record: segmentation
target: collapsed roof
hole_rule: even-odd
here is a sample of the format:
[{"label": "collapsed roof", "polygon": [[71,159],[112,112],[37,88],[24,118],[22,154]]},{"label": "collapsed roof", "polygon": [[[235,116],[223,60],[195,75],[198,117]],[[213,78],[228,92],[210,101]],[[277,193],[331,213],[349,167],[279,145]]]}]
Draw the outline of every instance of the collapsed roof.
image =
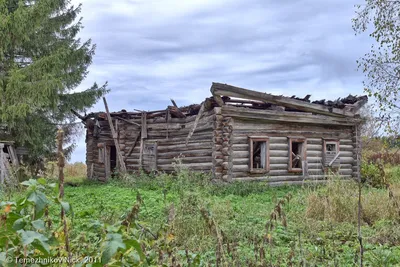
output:
[{"label": "collapsed roof", "polygon": [[[354,96],[350,94],[346,97],[333,100],[322,100],[310,101],[311,95],[307,95],[303,98],[295,96],[288,97],[269,94],[237,87],[231,85],[219,83],[212,83],[211,89],[212,97],[207,98],[200,104],[193,104],[188,106],[178,107],[174,100],[171,99],[172,105],[163,110],[146,111],[136,110],[133,112],[129,112],[124,109],[118,112],[113,112],[109,115],[124,120],[136,118],[140,118],[142,112],[147,112],[147,118],[167,118],[169,114],[173,118],[184,118],[190,116],[197,115],[203,104],[205,110],[209,110],[215,107],[226,106],[231,106],[242,107],[251,109],[272,110],[276,110],[284,112],[304,112],[339,117],[356,117],[360,108],[367,103],[368,99],[367,95],[361,96]],[[82,116],[73,111],[81,120],[85,121],[92,118],[101,119],[105,119],[105,113],[101,112],[91,113],[85,116]]]}]

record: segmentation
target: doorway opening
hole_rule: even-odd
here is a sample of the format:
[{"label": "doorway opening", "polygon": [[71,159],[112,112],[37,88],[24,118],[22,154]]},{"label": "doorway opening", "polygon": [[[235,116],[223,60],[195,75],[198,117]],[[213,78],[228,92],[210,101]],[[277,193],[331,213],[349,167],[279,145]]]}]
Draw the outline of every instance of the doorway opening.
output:
[{"label": "doorway opening", "polygon": [[117,165],[117,156],[116,147],[114,146],[110,146],[110,167],[111,173],[114,173]]}]

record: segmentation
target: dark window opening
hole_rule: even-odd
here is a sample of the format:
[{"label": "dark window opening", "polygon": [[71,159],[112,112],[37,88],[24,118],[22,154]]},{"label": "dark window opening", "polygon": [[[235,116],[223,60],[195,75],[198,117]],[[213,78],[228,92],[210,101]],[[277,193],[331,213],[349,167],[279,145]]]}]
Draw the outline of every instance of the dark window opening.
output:
[{"label": "dark window opening", "polygon": [[326,143],[326,152],[330,154],[338,152],[337,151],[337,147],[336,143]]},{"label": "dark window opening", "polygon": [[110,166],[111,172],[114,172],[115,169],[117,164],[117,158],[116,154],[117,155],[115,146],[110,146]]},{"label": "dark window opening", "polygon": [[292,168],[302,168],[302,161],[303,153],[302,155],[303,147],[303,143],[301,142],[292,142]]},{"label": "dark window opening", "polygon": [[289,138],[289,166],[288,170],[294,172],[302,172],[304,167],[303,165],[306,160],[306,140],[303,138]]},{"label": "dark window opening", "polygon": [[269,152],[268,141],[269,141],[268,137],[250,137],[249,143],[250,147],[250,172],[260,173],[264,173],[269,171]]},{"label": "dark window opening", "polygon": [[266,165],[266,159],[265,161],[266,153],[266,142],[264,141],[253,141],[253,165],[252,167],[255,169],[265,169]]}]

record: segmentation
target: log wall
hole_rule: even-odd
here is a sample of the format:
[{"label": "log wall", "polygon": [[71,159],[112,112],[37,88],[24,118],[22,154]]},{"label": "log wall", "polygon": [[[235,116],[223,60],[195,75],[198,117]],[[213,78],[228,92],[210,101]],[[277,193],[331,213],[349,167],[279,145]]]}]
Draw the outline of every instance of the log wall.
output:
[{"label": "log wall", "polygon": [[[157,144],[157,171],[173,172],[178,163],[192,170],[207,172],[212,172],[213,164],[212,154],[213,152],[213,131],[215,119],[214,109],[203,113],[193,134],[186,145],[186,138],[193,127],[195,121],[196,115],[184,118],[170,118],[168,124],[165,118],[151,118],[146,120],[147,126],[147,138],[143,139],[137,137],[141,132],[141,127],[132,123],[142,124],[139,116],[137,119],[129,119],[129,123],[125,121],[117,119],[117,123],[113,120],[117,133],[119,146],[128,171],[140,170],[140,142]],[[90,177],[90,166],[94,164],[93,173],[98,180],[106,180],[105,168],[105,164],[98,162],[98,150],[97,146],[100,142],[109,145],[114,145],[111,132],[107,121],[100,121],[101,131],[98,140],[92,136],[88,136],[87,141],[87,155],[88,177]],[[142,166],[146,167],[147,162],[145,156],[142,160]],[[135,148],[131,148],[135,143]]]},{"label": "log wall", "polygon": [[[289,183],[298,182],[307,179],[318,180],[325,179],[323,164],[323,138],[328,139],[340,139],[340,167],[339,174],[343,177],[355,177],[357,174],[357,166],[355,150],[355,140],[354,127],[348,126],[334,126],[297,123],[292,122],[288,123],[259,121],[234,118],[232,122],[232,126],[233,130],[231,136],[232,165],[231,176],[227,179],[238,180],[267,180],[273,183]],[[249,161],[249,136],[262,136],[269,137],[270,169],[268,173],[264,174],[250,174]],[[293,136],[297,137],[301,136],[306,138],[307,143],[306,147],[307,151],[306,153],[309,177],[305,177],[302,173],[292,173],[288,171],[289,157],[289,136]],[[223,164],[230,164],[226,160]]]},{"label": "log wall", "polygon": [[[267,180],[273,185],[302,183],[306,179],[311,179],[320,182],[326,178],[323,166],[323,139],[340,139],[340,175],[344,177],[357,177],[356,145],[357,141],[355,124],[348,119],[335,118],[333,124],[329,124],[329,117],[313,116],[312,114],[292,113],[288,115],[289,121],[285,122],[286,114],[282,113],[276,114],[270,111],[264,111],[226,107],[218,107],[203,113],[192,136],[186,145],[186,139],[195,124],[196,115],[183,118],[170,118],[167,124],[165,117],[153,118],[149,115],[146,120],[147,128],[147,138],[142,139],[141,116],[126,121],[118,119],[113,120],[117,134],[118,143],[128,171],[134,171],[140,169],[140,148],[147,143],[157,144],[156,164],[157,171],[173,172],[178,163],[192,170],[212,173],[213,179],[225,181],[244,180]],[[104,181],[106,180],[105,164],[98,161],[98,143],[104,143],[107,147],[115,144],[107,121],[100,121],[101,131],[98,138],[87,134],[87,155],[88,177]],[[249,173],[249,136],[263,136],[269,138],[269,172],[264,174]],[[289,154],[288,137],[300,137],[306,137],[308,175],[288,172]],[[142,167],[146,168],[146,157],[142,157]]]}]

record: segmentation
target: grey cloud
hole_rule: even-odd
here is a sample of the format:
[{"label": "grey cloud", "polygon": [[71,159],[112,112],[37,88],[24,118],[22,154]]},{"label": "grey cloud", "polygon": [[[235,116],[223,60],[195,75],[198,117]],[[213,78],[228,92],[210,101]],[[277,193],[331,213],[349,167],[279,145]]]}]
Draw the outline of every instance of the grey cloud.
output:
[{"label": "grey cloud", "polygon": [[[362,93],[362,74],[356,71],[356,59],[366,51],[370,40],[364,37],[355,37],[351,27],[351,19],[354,14],[353,2],[346,0],[301,0],[297,1],[287,0],[276,1],[270,0],[225,0],[213,1],[209,0],[185,2],[174,0],[152,1],[124,1],[88,0],[83,3],[83,23],[85,27],[81,35],[83,39],[92,38],[97,45],[96,55],[85,85],[95,81],[101,82],[108,79],[112,91],[107,97],[111,110],[117,110],[134,108],[148,110],[165,108],[169,104],[169,98],[173,98],[181,105],[201,102],[209,93],[211,82],[216,81],[278,94],[299,95],[313,94],[314,98],[335,98],[351,93],[358,94]],[[73,160],[84,160],[81,147],[74,156]],[[103,110],[103,104],[98,102],[92,110]]]}]

